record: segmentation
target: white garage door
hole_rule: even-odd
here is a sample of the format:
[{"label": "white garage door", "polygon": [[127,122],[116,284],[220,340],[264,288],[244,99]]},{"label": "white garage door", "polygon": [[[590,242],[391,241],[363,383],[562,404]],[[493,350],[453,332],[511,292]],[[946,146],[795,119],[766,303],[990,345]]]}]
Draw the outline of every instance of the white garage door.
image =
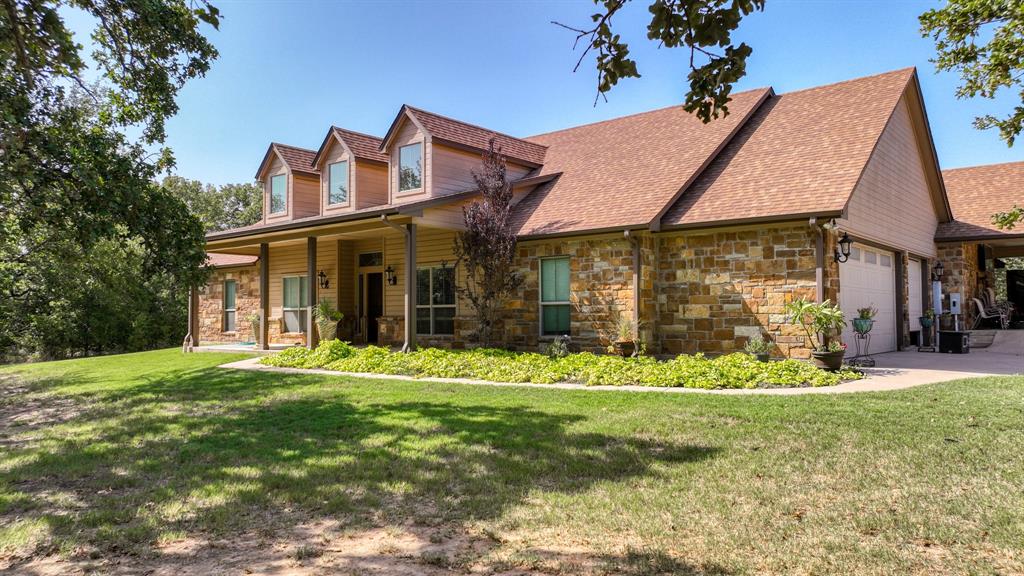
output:
[{"label": "white garage door", "polygon": [[848,356],[852,357],[855,352],[855,340],[851,320],[856,317],[858,308],[872,306],[878,310],[871,334],[870,353],[876,353],[896,350],[896,340],[894,258],[892,253],[861,245],[854,244],[849,259],[846,263],[840,264],[840,306],[846,316],[848,325],[843,334],[843,339],[848,345]]}]

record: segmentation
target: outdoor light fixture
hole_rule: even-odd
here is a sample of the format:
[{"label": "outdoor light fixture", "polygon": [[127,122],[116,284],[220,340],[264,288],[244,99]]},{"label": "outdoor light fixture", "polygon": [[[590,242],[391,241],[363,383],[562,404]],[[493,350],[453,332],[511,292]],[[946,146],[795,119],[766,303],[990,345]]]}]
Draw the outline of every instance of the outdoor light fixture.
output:
[{"label": "outdoor light fixture", "polygon": [[398,280],[394,270],[390,264],[384,271],[387,284],[392,286],[396,285]]},{"label": "outdoor light fixture", "polygon": [[329,286],[329,280],[325,272],[321,270],[318,275],[320,289],[327,289]]},{"label": "outdoor light fixture", "polygon": [[842,236],[838,241],[838,246],[834,251],[834,261],[840,263],[845,263],[849,258],[851,251],[852,240],[847,233],[844,232]]},{"label": "outdoor light fixture", "polygon": [[941,281],[944,271],[944,267],[941,261],[937,260],[935,265],[933,268],[932,277],[934,281]]}]

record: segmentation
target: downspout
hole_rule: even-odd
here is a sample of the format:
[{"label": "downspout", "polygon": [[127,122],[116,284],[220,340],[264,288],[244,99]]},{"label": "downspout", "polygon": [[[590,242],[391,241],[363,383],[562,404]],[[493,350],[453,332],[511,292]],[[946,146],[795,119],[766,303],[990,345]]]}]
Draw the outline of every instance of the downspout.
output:
[{"label": "downspout", "polygon": [[633,311],[632,316],[634,331],[634,339],[639,340],[640,320],[641,287],[640,285],[642,261],[641,259],[640,238],[632,235],[627,228],[624,232],[624,236],[630,243],[632,247],[632,257],[633,271],[632,276],[633,298]]},{"label": "downspout", "polygon": [[816,302],[819,303],[823,302],[825,298],[824,281],[825,252],[824,247],[824,231],[821,226],[817,225],[817,218],[813,216],[809,220],[809,226],[816,231],[815,246],[815,259],[816,267],[815,271],[816,285]]}]

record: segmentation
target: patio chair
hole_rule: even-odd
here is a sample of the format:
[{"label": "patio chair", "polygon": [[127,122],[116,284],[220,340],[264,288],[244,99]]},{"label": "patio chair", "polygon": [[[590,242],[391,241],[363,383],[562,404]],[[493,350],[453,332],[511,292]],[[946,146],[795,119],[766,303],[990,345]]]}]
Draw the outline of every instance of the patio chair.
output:
[{"label": "patio chair", "polygon": [[1001,329],[1005,330],[1008,326],[1008,317],[1005,312],[997,308],[991,309],[987,309],[980,299],[976,298],[972,298],[976,308],[977,314],[971,327],[971,330],[975,330],[983,320],[987,320],[994,319],[998,321]]}]

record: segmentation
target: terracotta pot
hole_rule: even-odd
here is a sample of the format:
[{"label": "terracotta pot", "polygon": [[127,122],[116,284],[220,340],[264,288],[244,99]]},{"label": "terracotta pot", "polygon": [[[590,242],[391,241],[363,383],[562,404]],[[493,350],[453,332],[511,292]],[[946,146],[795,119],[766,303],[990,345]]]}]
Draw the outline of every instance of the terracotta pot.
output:
[{"label": "terracotta pot", "polygon": [[634,341],[618,341],[613,343],[613,347],[616,354],[623,357],[631,357],[635,352],[636,347]]},{"label": "terracotta pot", "polygon": [[845,350],[841,350],[834,352],[813,351],[811,353],[814,365],[819,368],[831,371],[837,371],[841,368],[843,359],[845,354]]}]

